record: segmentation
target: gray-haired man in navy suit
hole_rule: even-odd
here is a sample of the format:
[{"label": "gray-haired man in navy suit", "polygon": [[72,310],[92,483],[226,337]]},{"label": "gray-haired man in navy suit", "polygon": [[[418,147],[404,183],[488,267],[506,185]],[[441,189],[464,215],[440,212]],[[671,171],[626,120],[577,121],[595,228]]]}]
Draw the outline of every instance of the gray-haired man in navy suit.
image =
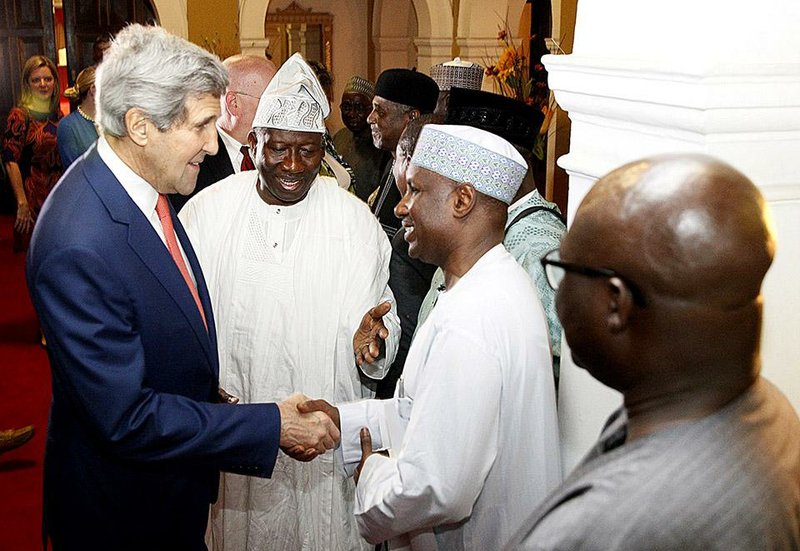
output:
[{"label": "gray-haired man in navy suit", "polygon": [[220,469],[269,478],[280,447],[297,459],[308,460],[334,446],[339,433],[328,417],[301,415],[296,408],[300,394],[276,404],[231,404],[218,400],[218,356],[214,318],[204,278],[192,246],[164,194],[192,192],[202,159],[217,152],[216,121],[220,112],[219,98],[228,83],[227,72],[216,57],[158,27],[130,26],[119,32],[98,71],[98,91],[102,137],[56,186],[38,219],[27,262],[27,282],[47,341],[52,371],[53,393],[45,461],[44,523],[55,550],[203,549],[209,504],[216,499]]}]

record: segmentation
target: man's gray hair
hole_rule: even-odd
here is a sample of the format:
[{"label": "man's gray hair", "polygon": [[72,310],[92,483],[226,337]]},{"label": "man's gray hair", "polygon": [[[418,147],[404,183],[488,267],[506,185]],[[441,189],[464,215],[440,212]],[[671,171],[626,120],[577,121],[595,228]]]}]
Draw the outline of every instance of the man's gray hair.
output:
[{"label": "man's gray hair", "polygon": [[228,82],[227,71],[216,56],[181,38],[170,34],[164,28],[131,24],[117,34],[98,69],[96,82],[98,102],[97,108],[98,112],[97,121],[104,133],[119,137],[127,135],[124,118],[129,109],[138,108],[145,112],[157,127],[163,131],[182,121],[186,114],[187,99],[209,94],[218,97],[224,93]]}]

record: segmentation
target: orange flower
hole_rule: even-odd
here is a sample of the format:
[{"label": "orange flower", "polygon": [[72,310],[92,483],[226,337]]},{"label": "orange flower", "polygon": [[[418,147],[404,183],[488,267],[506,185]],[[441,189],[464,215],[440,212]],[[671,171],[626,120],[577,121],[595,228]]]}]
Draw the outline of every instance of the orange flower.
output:
[{"label": "orange flower", "polygon": [[516,51],[513,47],[509,46],[504,49],[504,50],[499,59],[497,64],[497,68],[501,71],[506,71],[515,69],[516,64],[518,56]]}]

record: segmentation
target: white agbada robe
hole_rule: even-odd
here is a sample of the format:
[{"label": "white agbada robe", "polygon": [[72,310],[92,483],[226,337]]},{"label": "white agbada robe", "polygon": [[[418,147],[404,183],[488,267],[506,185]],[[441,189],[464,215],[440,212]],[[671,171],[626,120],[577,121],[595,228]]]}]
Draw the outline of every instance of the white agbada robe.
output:
[{"label": "white agbada robe", "polygon": [[[390,246],[382,229],[365,204],[338,186],[333,178],[318,177],[304,200],[290,207],[268,205],[256,194],[256,170],[231,176],[204,190],[186,204],[179,214],[201,263],[211,296],[218,335],[220,362],[220,386],[246,403],[276,401],[298,392],[335,403],[374,395],[360,382],[351,340],[365,312],[392,294],[387,286]],[[219,499],[212,510],[212,547],[231,550],[370,549],[358,533],[353,516],[354,482],[342,475],[331,452],[307,463],[297,462],[280,452],[271,480],[224,473],[221,482]],[[389,361],[394,355],[399,328],[395,307],[386,319],[391,335],[386,347]],[[386,365],[373,365],[370,374],[375,378],[383,377]]]},{"label": "white agbada robe", "polygon": [[[390,548],[461,550],[500,549],[520,526],[533,505],[543,500],[561,480],[558,426],[546,317],[529,277],[501,244],[487,252],[452,288],[442,292],[428,320],[419,328],[406,360],[403,377],[405,394],[410,401],[410,416],[398,453],[392,458],[374,454],[365,463],[357,489],[356,516],[361,533],[371,541],[390,540]],[[342,452],[348,465],[360,460],[359,428],[369,426],[375,449],[385,446],[386,417],[397,411],[378,400],[369,400],[339,405],[342,430]],[[392,405],[399,406],[399,384]]]}]

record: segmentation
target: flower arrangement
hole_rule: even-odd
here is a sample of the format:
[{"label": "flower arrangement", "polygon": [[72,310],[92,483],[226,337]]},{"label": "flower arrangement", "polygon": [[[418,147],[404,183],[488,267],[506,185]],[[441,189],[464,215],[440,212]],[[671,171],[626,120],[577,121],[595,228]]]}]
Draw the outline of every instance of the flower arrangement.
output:
[{"label": "flower arrangement", "polygon": [[533,104],[533,96],[531,98],[532,80],[529,76],[529,67],[524,50],[515,44],[505,23],[504,27],[500,27],[497,38],[501,45],[502,51],[496,63],[492,64],[486,63],[485,75],[493,79],[496,86],[501,94],[522,101],[529,104]]},{"label": "flower arrangement", "polygon": [[485,75],[494,80],[495,90],[504,95],[537,107],[543,112],[545,116],[534,151],[535,155],[540,159],[544,158],[544,143],[546,134],[550,124],[554,107],[551,103],[550,93],[547,84],[547,73],[544,66],[540,63],[536,63],[531,67],[524,45],[516,45],[508,28],[508,22],[503,20],[503,25],[498,27],[497,39],[502,50],[495,64],[486,60]]}]

